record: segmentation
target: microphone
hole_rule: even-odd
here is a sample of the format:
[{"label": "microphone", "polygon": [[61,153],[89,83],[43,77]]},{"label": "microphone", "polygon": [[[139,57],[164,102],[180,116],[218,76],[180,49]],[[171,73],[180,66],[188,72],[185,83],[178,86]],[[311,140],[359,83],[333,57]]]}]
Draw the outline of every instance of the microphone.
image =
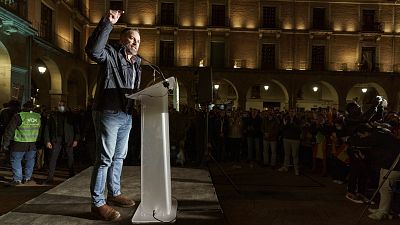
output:
[{"label": "microphone", "polygon": [[155,72],[156,72],[161,75],[162,79],[164,80],[163,82],[163,86],[168,89],[169,92],[172,91],[169,87],[169,83],[165,77],[163,73],[159,67],[143,57],[141,55],[137,54],[138,58],[139,57],[144,61],[150,64],[148,64],[153,70],[153,75],[155,78]]}]

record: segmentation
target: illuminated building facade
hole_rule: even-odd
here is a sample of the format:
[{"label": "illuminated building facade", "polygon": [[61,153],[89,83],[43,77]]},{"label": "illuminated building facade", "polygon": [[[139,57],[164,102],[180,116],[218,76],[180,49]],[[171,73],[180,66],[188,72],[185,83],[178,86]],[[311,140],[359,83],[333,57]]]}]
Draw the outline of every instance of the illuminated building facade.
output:
[{"label": "illuminated building facade", "polygon": [[[89,62],[83,53],[83,47],[88,37],[104,13],[110,8],[121,9],[125,12],[110,37],[111,41],[118,40],[120,30],[126,27],[136,27],[140,29],[142,42],[139,53],[145,58],[160,66],[165,75],[177,76],[179,83],[179,101],[192,107],[197,103],[199,74],[195,73],[198,67],[212,67],[213,83],[219,85],[218,90],[214,89],[213,103],[228,106],[247,108],[273,108],[286,109],[295,107],[303,109],[322,107],[344,108],[345,103],[356,100],[362,105],[368,105],[374,96],[381,95],[388,99],[390,110],[399,110],[399,98],[400,44],[400,6],[393,1],[266,1],[244,0],[137,0],[54,1],[50,0],[17,1],[25,7],[15,7],[8,1],[0,0],[0,4],[9,6],[1,9],[2,28],[0,43],[0,84],[4,93],[0,103],[6,101],[18,88],[18,82],[24,86],[25,96],[34,96],[42,104],[52,105],[60,98],[66,98],[72,106],[82,106],[96,87],[95,78],[97,67]],[[143,86],[151,84],[153,71],[144,65]],[[41,75],[35,67],[42,63],[49,69]]]}]

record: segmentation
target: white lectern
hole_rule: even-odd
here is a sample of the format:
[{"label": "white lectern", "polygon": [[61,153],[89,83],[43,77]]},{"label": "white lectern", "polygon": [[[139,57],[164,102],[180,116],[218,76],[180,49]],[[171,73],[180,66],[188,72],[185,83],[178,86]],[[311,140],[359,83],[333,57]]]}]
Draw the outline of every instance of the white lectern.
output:
[{"label": "white lectern", "polygon": [[[141,101],[141,130],[142,132],[141,139],[141,202],[132,219],[133,224],[142,223],[167,222],[175,221],[177,208],[177,200],[171,198],[171,182],[170,159],[169,125],[168,108],[168,96],[169,90],[163,85],[163,81],[131,95],[126,95],[127,98],[135,99]],[[175,88],[175,78],[171,77],[166,80],[169,84],[169,89]]]}]

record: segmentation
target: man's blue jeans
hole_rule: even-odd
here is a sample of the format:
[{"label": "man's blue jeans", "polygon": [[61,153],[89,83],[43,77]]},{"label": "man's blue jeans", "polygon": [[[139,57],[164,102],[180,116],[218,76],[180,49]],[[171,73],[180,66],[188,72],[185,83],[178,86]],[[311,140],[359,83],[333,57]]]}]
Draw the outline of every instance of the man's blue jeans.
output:
[{"label": "man's blue jeans", "polygon": [[[10,160],[12,168],[13,178],[14,181],[18,181],[27,180],[31,179],[35,162],[36,150],[34,150],[36,149],[25,152],[12,151],[10,155]],[[26,160],[24,174],[22,174],[22,165],[21,163],[24,158]]]},{"label": "man's blue jeans", "polygon": [[105,110],[103,111],[93,111],[93,119],[96,135],[96,157],[93,169],[90,188],[92,200],[92,205],[99,207],[106,204],[104,193],[106,184],[107,182],[108,195],[116,196],[121,194],[120,187],[120,178],[124,160],[127,154],[129,134],[132,126],[132,119],[131,115],[118,111]]}]

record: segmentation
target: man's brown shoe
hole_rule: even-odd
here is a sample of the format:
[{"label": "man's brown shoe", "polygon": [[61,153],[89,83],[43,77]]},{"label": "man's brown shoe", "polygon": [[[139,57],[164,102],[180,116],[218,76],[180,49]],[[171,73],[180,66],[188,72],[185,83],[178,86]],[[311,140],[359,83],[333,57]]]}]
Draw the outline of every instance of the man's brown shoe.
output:
[{"label": "man's brown shoe", "polygon": [[92,206],[91,211],[94,216],[99,219],[109,221],[113,221],[118,219],[119,217],[120,219],[120,213],[111,207],[106,204],[99,207]]},{"label": "man's brown shoe", "polygon": [[133,200],[129,199],[128,198],[121,195],[117,195],[119,196],[108,196],[107,199],[107,204],[114,205],[127,208],[135,205],[135,202]]}]

